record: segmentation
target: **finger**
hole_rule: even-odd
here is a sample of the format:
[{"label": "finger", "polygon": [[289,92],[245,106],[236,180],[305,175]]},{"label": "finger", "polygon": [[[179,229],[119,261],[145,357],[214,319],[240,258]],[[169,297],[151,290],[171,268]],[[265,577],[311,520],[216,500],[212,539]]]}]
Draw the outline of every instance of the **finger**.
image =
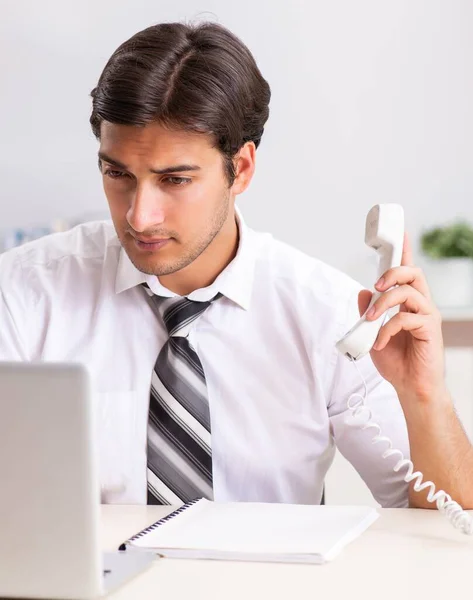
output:
[{"label": "finger", "polygon": [[418,291],[430,300],[430,292],[424,273],[420,268],[412,266],[401,266],[399,267],[394,267],[386,272],[375,285],[375,288],[379,291],[384,291],[396,285],[408,284]]},{"label": "finger", "polygon": [[360,316],[362,316],[366,311],[368,307],[371,300],[372,294],[373,293],[368,290],[361,290],[358,296],[358,305]]},{"label": "finger", "polygon": [[401,331],[406,331],[411,333],[416,339],[427,342],[434,339],[437,326],[431,316],[401,312],[390,320],[381,328],[373,348],[378,351],[383,350],[387,345],[391,339]]},{"label": "finger", "polygon": [[408,285],[404,285],[394,288],[381,295],[367,314],[367,319],[372,320],[377,318],[386,311],[403,304],[408,312],[417,313],[426,315],[433,314],[434,310],[431,304],[419,291]]},{"label": "finger", "polygon": [[412,254],[412,249],[409,237],[406,231],[404,234],[403,252],[402,254],[401,265],[406,266],[414,266]]}]

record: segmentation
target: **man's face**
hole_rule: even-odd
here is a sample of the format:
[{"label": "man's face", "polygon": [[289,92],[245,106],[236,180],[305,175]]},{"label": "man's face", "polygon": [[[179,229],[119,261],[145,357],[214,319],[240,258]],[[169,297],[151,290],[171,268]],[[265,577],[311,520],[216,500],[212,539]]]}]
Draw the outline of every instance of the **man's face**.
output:
[{"label": "man's face", "polygon": [[213,147],[209,136],[167,129],[157,123],[150,124],[143,128],[102,122],[101,130],[100,161],[104,187],[115,228],[121,243],[133,264],[142,272],[159,276],[174,273],[189,265],[205,250],[222,228],[229,214],[231,196],[224,170],[222,155]]}]

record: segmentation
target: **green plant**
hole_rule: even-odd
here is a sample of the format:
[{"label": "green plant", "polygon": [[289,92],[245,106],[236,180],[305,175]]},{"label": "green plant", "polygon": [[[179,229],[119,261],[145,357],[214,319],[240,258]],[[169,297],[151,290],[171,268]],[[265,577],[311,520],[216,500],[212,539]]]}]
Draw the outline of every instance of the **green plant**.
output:
[{"label": "green plant", "polygon": [[434,228],[424,232],[421,237],[421,246],[424,253],[428,256],[435,259],[455,257],[464,257],[473,258],[473,229],[468,223],[461,221],[442,227]]}]

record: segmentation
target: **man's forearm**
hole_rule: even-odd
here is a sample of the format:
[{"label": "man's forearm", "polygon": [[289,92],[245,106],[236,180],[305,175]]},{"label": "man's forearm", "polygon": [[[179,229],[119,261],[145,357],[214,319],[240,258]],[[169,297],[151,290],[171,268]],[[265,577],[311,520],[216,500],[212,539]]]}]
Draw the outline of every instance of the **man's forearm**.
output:
[{"label": "man's forearm", "polygon": [[[473,509],[473,449],[456,414],[450,397],[445,393],[441,398],[426,402],[414,398],[400,397],[406,417],[412,462],[415,470],[424,474],[423,481],[433,481],[436,491],[442,489],[465,509]],[[434,508],[435,504],[429,503],[427,499],[428,489],[418,492],[414,491],[412,482],[409,491],[409,502],[411,507]]]}]

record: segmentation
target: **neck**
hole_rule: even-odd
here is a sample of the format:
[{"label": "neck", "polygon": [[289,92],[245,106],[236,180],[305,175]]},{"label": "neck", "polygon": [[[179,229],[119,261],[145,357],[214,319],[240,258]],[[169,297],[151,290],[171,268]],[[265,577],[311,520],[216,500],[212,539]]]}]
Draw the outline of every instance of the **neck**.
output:
[{"label": "neck", "polygon": [[188,266],[175,273],[159,277],[160,283],[173,292],[181,296],[186,296],[194,291],[211,285],[217,277],[228,265],[234,258],[238,249],[239,235],[235,212],[231,210],[222,228],[202,254]]}]

